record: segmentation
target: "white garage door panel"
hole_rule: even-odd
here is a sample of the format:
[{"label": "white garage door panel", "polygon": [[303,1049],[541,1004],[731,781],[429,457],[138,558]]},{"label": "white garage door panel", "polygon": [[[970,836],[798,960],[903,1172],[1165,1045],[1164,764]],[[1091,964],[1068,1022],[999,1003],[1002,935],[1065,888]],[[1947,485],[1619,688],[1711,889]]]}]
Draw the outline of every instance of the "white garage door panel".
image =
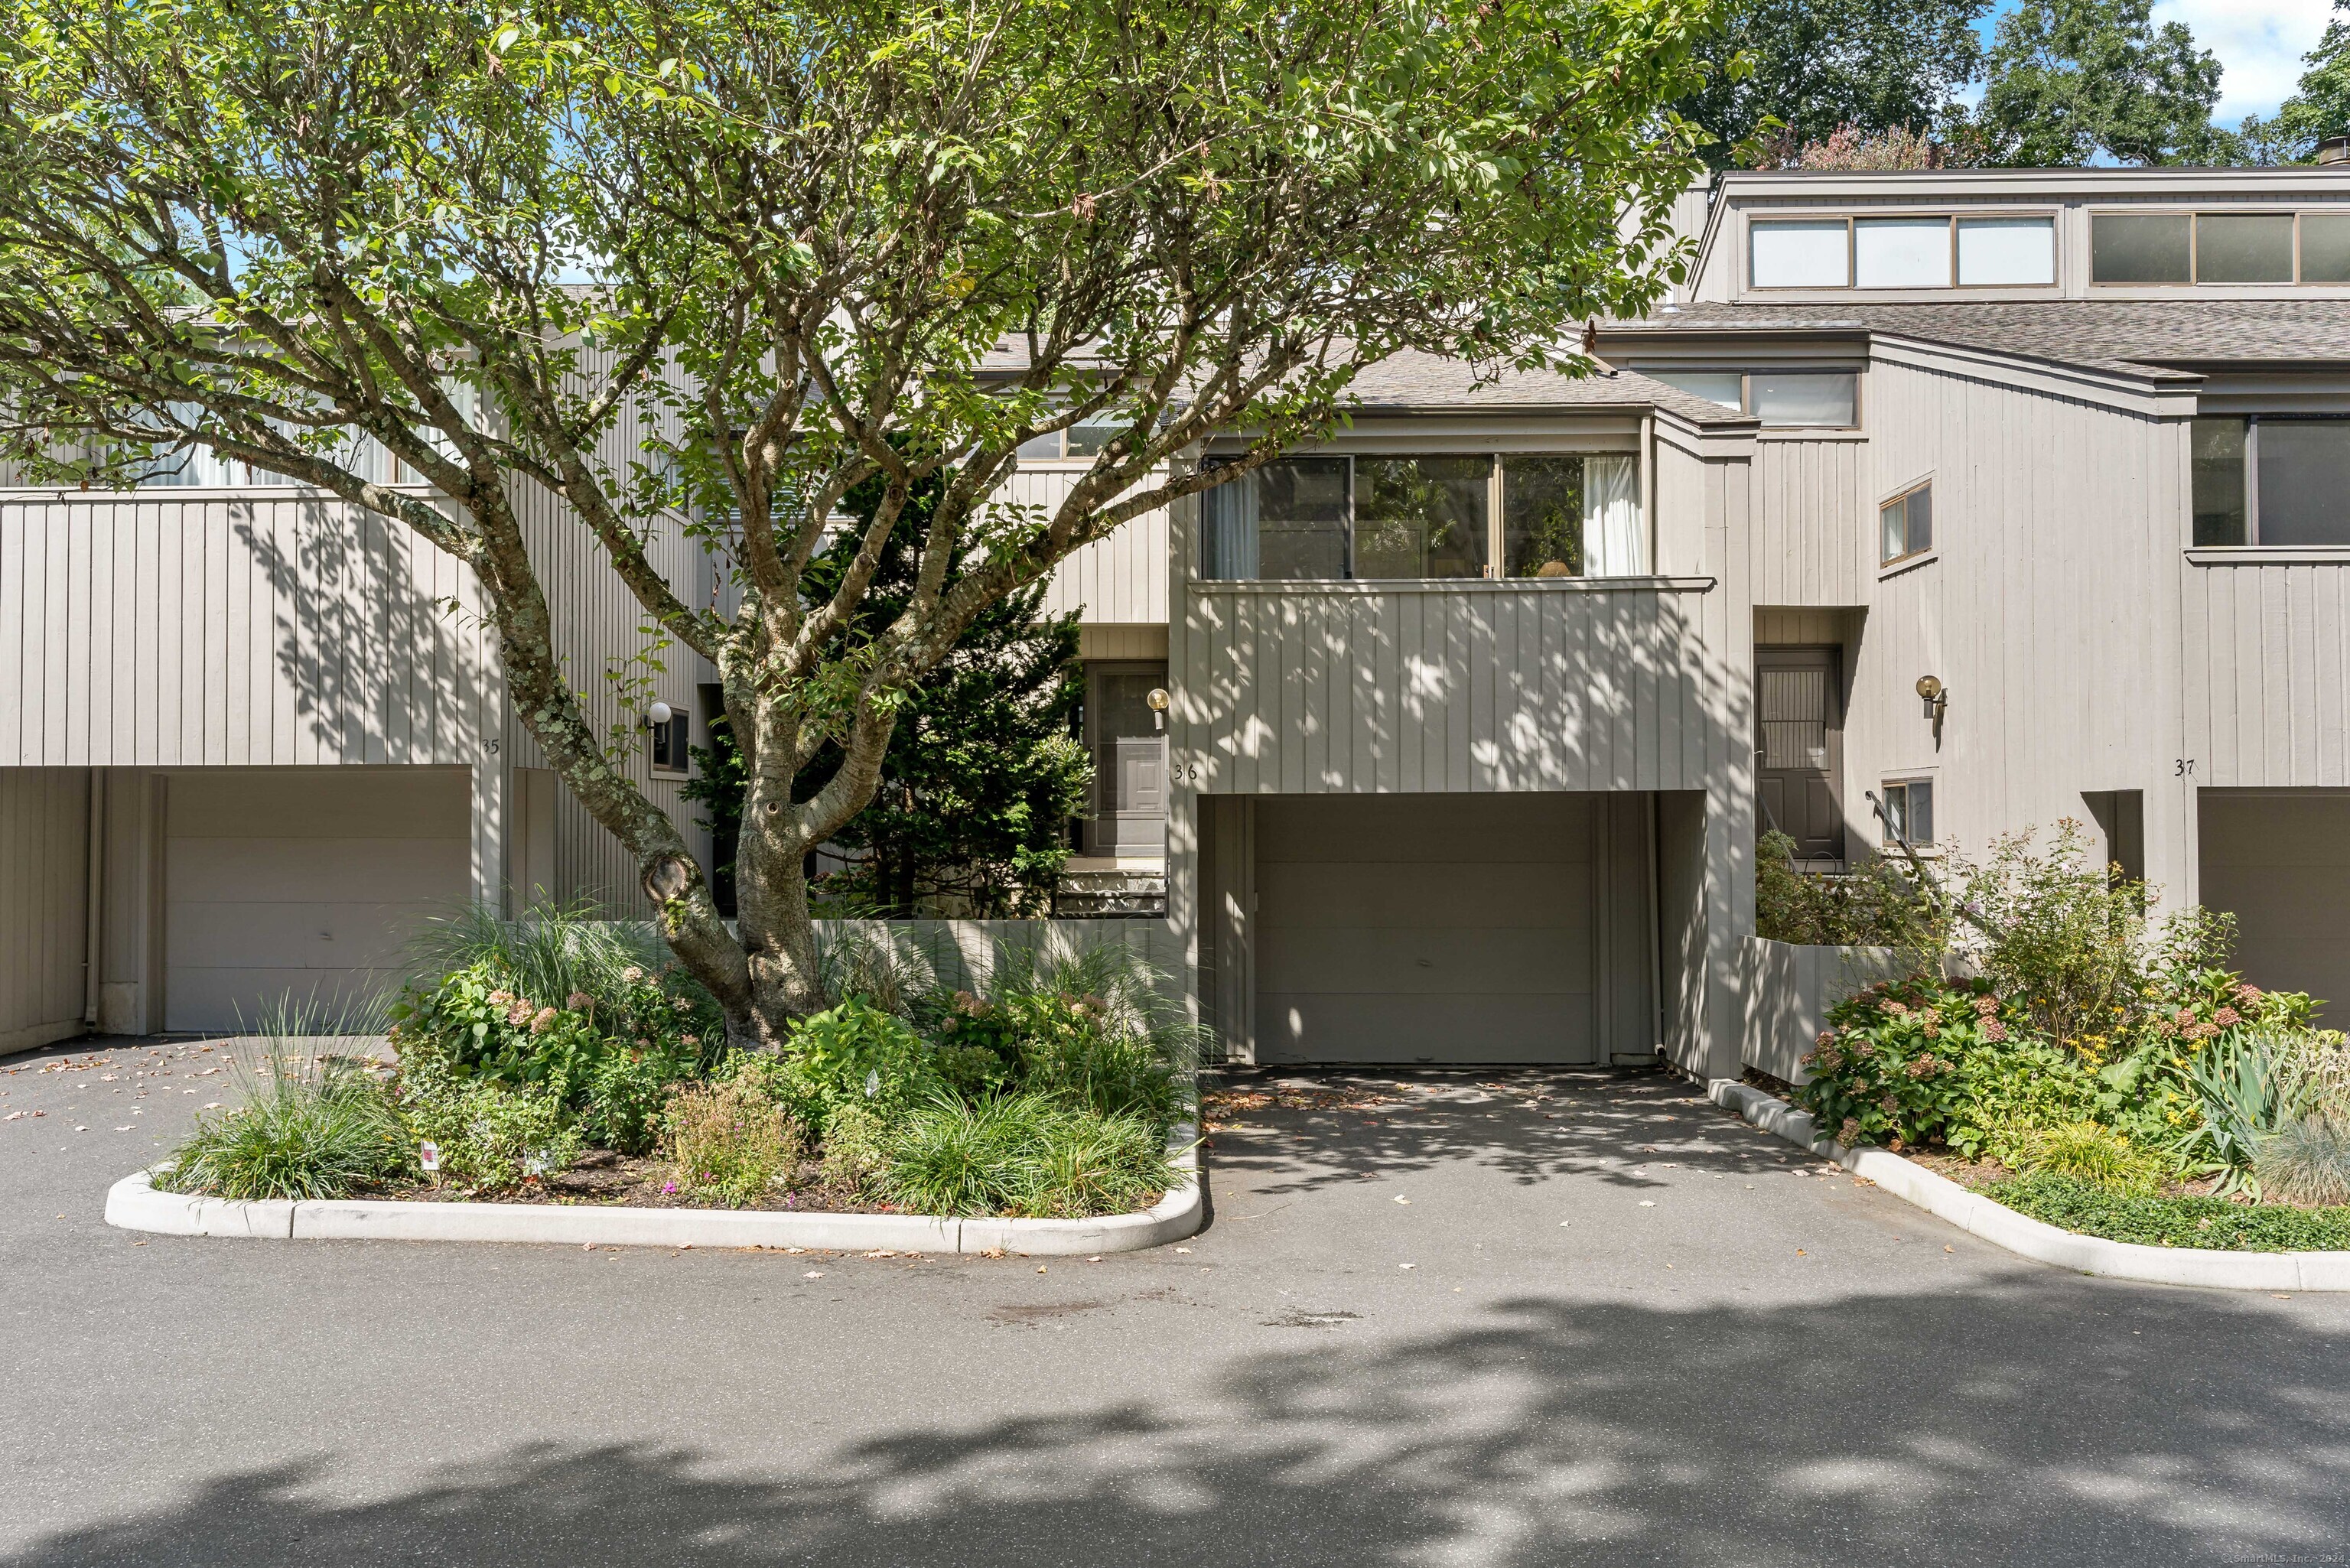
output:
[{"label": "white garage door panel", "polygon": [[463,888],[470,875],[471,846],[463,839],[178,837],[175,812],[167,872],[170,888],[200,888],[206,902],[348,902],[357,892],[376,902],[404,902],[444,897],[452,886]]},{"label": "white garage door panel", "polygon": [[461,901],[471,887],[470,782],[464,771],[449,769],[223,770],[174,774],[167,784],[165,1012],[172,1030],[224,1030],[252,1023],[282,995],[356,1002],[376,995],[395,980],[401,946],[421,920]]},{"label": "white garage door panel", "polygon": [[1257,801],[1256,1036],[1260,1061],[1525,1063],[1595,1062],[1600,1055],[1595,1012],[1593,810],[1588,797],[1564,794],[1425,795],[1278,797]]},{"label": "white garage door panel", "polygon": [[1480,996],[1260,992],[1258,1022],[1260,1053],[1272,1061],[1332,1061],[1393,1064],[1461,1062],[1482,1064],[1596,1062],[1589,996]]},{"label": "white garage door panel", "polygon": [[1382,861],[1461,864],[1513,864],[1533,861],[1588,862],[1593,809],[1589,797],[1576,794],[1523,794],[1269,796],[1257,801],[1260,836],[1275,835],[1280,861],[1351,863],[1375,857]]},{"label": "white garage door panel", "polygon": [[169,907],[167,934],[172,963],[177,967],[233,968],[252,962],[256,955],[268,955],[283,967],[331,968],[395,964],[413,925],[416,904],[311,901],[173,902]]},{"label": "white garage door panel", "polygon": [[1472,995],[1496,992],[1544,995],[1590,992],[1589,938],[1579,928],[1484,928],[1475,929],[1331,928],[1267,929],[1260,949],[1260,973],[1279,977],[1313,976],[1313,990],[1335,992],[1439,992]]},{"label": "white garage door panel", "polygon": [[2350,1012],[2350,791],[2275,794],[2205,791],[2199,800],[2202,903],[2237,915],[2237,963],[2253,982],[2270,989],[2303,991],[2328,1003],[2324,1022],[2337,1028]]},{"label": "white garage door panel", "polygon": [[173,966],[166,996],[167,1027],[172,1031],[198,1030],[209,1033],[250,1033],[270,1018],[288,995],[297,1002],[312,1002],[330,1015],[346,1009],[361,1010],[399,983],[400,971],[393,969],[289,967],[286,968],[183,969]]},{"label": "white garage door panel", "polygon": [[[1429,877],[1422,863],[1384,862],[1346,864],[1279,862],[1263,866],[1258,884],[1259,898],[1284,910],[1284,925],[1372,926],[1489,928],[1501,920],[1547,925],[1566,925],[1587,917],[1590,893],[1589,867],[1573,863],[1449,864],[1440,877]],[[1409,874],[1397,875],[1399,863]]]}]

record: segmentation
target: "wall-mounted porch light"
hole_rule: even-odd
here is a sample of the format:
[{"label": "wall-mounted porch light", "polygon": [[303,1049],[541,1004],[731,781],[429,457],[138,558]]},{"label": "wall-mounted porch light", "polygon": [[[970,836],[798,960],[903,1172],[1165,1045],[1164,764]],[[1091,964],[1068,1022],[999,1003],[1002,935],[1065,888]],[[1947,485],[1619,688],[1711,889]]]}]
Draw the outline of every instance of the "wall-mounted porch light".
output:
[{"label": "wall-mounted porch light", "polygon": [[1164,716],[1171,701],[1170,693],[1164,688],[1153,688],[1147,695],[1145,701],[1154,716],[1154,732],[1163,732],[1165,725]]},{"label": "wall-mounted porch light", "polygon": [[1926,714],[1931,721],[1935,742],[1939,748],[1949,698],[1946,686],[1939,678],[1929,674],[1920,677],[1916,683],[1915,689],[1925,706]]}]

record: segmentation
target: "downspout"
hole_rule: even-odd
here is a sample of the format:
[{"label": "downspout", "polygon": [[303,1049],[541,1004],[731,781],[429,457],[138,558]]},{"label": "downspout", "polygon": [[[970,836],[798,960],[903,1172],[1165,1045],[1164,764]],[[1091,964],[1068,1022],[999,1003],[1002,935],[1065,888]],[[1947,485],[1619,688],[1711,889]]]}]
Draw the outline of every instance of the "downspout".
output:
[{"label": "downspout", "polygon": [[1666,1049],[1665,1004],[1661,955],[1661,925],[1663,919],[1659,842],[1659,820],[1656,791],[1646,792],[1647,835],[1646,839],[1650,919],[1648,924],[1648,949],[1657,1049],[1661,1054]]},{"label": "downspout", "polygon": [[95,1027],[99,1017],[101,968],[102,913],[106,787],[103,769],[89,769],[87,818],[88,838],[86,909],[85,1003],[82,1021],[86,1027]]}]

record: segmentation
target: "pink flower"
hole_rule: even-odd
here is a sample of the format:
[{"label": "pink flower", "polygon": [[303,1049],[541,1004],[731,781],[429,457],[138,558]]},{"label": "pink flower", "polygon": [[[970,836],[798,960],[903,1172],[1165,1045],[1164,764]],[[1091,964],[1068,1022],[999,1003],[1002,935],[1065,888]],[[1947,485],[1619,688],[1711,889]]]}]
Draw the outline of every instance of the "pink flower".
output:
[{"label": "pink flower", "polygon": [[688,1047],[697,1047],[700,1043],[700,1036],[691,1033],[687,1033],[681,1036],[681,1044]]},{"label": "pink flower", "polygon": [[2221,1029],[2230,1027],[2241,1022],[2241,1015],[2231,1007],[2223,1005],[2214,1013],[2212,1022]]},{"label": "pink flower", "polygon": [[2256,1006],[2262,1000],[2264,993],[2260,988],[2248,982],[2240,982],[2234,989],[2238,1000],[2249,1006]]},{"label": "pink flower", "polygon": [[1825,1046],[1833,1043],[1835,1038],[1835,1031],[1832,1029],[1826,1029],[1819,1033],[1815,1039],[1815,1045]]},{"label": "pink flower", "polygon": [[1987,1018],[1996,1014],[1999,1005],[1995,997],[1984,996],[1976,999],[1973,1003],[1975,1010],[1979,1015]]},{"label": "pink flower", "polygon": [[575,990],[567,999],[566,1007],[573,1011],[584,1011],[592,1005],[592,999],[588,993]]},{"label": "pink flower", "polygon": [[678,1189],[677,1183],[672,1180],[664,1183],[662,1189],[664,1194],[674,1194]]},{"label": "pink flower", "polygon": [[2009,1038],[2009,1034],[2003,1023],[1995,1018],[1986,1020],[1982,1027],[1982,1033],[1985,1040],[1991,1043],[2005,1043]]},{"label": "pink flower", "polygon": [[530,1026],[532,1033],[543,1033],[555,1023],[559,1015],[556,1010],[550,1006],[540,1010],[532,1019]]},{"label": "pink flower", "polygon": [[1882,1005],[1882,1010],[1886,1014],[1898,1017],[1907,1015],[1911,1010],[1902,1002],[1887,999]]}]

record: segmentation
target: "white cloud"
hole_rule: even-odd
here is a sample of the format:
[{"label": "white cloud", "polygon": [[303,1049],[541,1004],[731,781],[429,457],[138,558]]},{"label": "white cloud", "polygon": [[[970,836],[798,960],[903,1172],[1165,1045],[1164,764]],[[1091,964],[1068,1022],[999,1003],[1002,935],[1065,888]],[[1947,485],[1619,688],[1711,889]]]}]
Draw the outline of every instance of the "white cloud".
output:
[{"label": "white cloud", "polygon": [[2303,69],[2303,57],[2318,43],[2333,9],[2329,0],[2158,0],[2152,15],[2157,25],[2174,20],[2189,25],[2199,46],[2215,53],[2224,67],[2220,100],[2214,110],[2215,122],[2231,128],[2246,114],[2270,115],[2294,88]]}]

